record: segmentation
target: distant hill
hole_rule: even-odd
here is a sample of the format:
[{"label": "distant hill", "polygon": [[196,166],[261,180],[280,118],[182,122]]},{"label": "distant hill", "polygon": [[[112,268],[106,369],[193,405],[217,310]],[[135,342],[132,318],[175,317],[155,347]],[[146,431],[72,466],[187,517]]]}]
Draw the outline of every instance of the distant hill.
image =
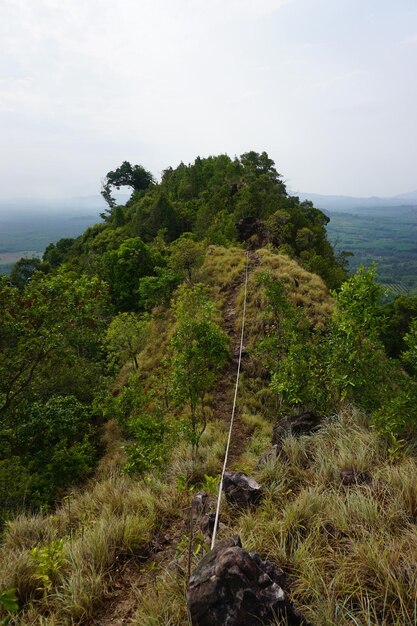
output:
[{"label": "distant hill", "polygon": [[417,191],[412,192],[406,193],[393,197],[384,198],[376,197],[371,197],[365,198],[340,195],[325,195],[303,192],[294,192],[302,201],[311,200],[315,207],[329,211],[342,212],[351,212],[358,209],[361,213],[372,210],[381,213],[382,208],[391,210],[394,208],[406,211],[411,207],[417,207]]}]

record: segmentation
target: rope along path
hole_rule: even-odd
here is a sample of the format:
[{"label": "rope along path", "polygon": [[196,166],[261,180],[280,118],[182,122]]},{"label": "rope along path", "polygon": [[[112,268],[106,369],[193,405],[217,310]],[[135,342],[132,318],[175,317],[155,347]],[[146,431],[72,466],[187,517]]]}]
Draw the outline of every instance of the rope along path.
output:
[{"label": "rope along path", "polygon": [[226,447],[224,460],[219,487],[216,510],[213,532],[211,544],[211,550],[214,547],[218,528],[219,516],[221,503],[221,499],[223,480],[227,465],[230,446],[234,420],[235,414],[238,390],[240,375],[244,332],[245,326],[247,294],[248,273],[249,257],[248,252],[246,252],[245,282],[244,289],[244,300],[243,309],[239,354],[235,387],[232,411],[227,443]]}]

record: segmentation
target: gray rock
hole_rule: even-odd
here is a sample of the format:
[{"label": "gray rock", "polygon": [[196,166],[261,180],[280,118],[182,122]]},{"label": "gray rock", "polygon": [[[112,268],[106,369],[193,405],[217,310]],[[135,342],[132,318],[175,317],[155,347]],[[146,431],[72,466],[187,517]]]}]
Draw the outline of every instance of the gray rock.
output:
[{"label": "gray rock", "polygon": [[308,622],[290,602],[284,589],[285,575],[272,564],[264,560],[256,553],[249,553],[243,550],[239,537],[235,537],[218,542],[212,551],[205,556],[190,577],[188,596],[188,606],[193,626],[256,626],[272,624],[277,616],[286,618],[288,626],[310,626]]},{"label": "gray rock", "polygon": [[368,472],[358,472],[354,469],[348,469],[340,471],[340,480],[342,484],[346,486],[355,485],[368,484],[372,482],[372,478]]},{"label": "gray rock", "polygon": [[209,497],[207,493],[203,491],[204,492],[199,492],[193,497],[191,507],[192,505],[192,512],[193,520],[205,514],[207,510]]},{"label": "gray rock", "polygon": [[[213,533],[215,520],[215,513],[208,513],[202,517],[200,524],[200,529],[205,537],[211,539]],[[219,519],[218,526],[218,530],[223,530],[228,527]]]},{"label": "gray rock", "polygon": [[260,486],[253,478],[247,476],[242,472],[238,472],[226,471],[224,477],[222,487],[225,493],[227,501],[232,504],[239,507],[245,507],[258,504],[261,500],[262,494]]}]

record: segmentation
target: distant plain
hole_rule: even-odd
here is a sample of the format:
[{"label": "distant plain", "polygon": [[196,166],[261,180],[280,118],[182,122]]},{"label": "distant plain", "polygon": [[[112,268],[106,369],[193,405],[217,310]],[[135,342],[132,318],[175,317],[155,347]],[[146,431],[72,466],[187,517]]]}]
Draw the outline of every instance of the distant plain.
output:
[{"label": "distant plain", "polygon": [[[389,199],[372,198],[366,199],[343,197],[321,196],[299,193],[300,199],[310,199],[330,217],[328,228],[329,239],[339,253],[345,250],[353,253],[349,260],[349,269],[354,272],[361,263],[367,266],[376,261],[380,282],[390,286],[393,292],[417,295],[417,202],[414,198],[394,199],[390,206]],[[99,195],[91,197],[42,201],[0,201],[0,273],[9,273],[14,263],[21,257],[41,256],[47,246],[61,239],[80,236],[89,226],[101,221],[100,213],[104,210],[103,199]]]}]

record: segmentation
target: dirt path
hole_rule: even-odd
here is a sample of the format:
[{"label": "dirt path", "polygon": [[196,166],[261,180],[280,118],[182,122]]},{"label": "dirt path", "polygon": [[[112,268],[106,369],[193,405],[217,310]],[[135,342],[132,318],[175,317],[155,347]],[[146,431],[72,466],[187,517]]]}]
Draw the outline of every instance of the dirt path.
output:
[{"label": "dirt path", "polygon": [[[236,304],[237,297],[244,283],[244,274],[242,274],[229,293],[223,313],[224,320],[223,328],[232,339],[230,348],[232,356],[222,377],[213,393],[213,406],[216,417],[225,421],[229,426],[237,373],[240,345],[240,340],[242,317],[242,311],[237,311]],[[232,468],[235,461],[241,456],[252,433],[239,418],[239,403],[237,405],[229,454],[228,468]],[[248,274],[254,268],[257,262],[256,253],[249,253]],[[244,353],[242,359],[242,364],[245,358]]]},{"label": "dirt path", "polygon": [[[159,571],[175,562],[177,545],[188,532],[189,524],[189,509],[186,509],[181,517],[171,522],[169,526],[160,530],[146,553],[121,559],[112,572],[112,582],[105,601],[94,619],[85,622],[85,626],[126,626],[131,623],[138,603],[139,594],[152,582],[153,571]],[[244,280],[243,273],[229,291],[223,313],[223,328],[231,338],[231,349],[232,357],[227,366],[213,393],[213,406],[215,417],[225,421],[229,426],[236,378],[240,346],[241,312],[236,309],[236,300]],[[228,468],[231,468],[244,451],[252,432],[239,418],[239,413],[237,409],[229,454]],[[249,253],[249,272],[257,263],[255,253]]]}]

